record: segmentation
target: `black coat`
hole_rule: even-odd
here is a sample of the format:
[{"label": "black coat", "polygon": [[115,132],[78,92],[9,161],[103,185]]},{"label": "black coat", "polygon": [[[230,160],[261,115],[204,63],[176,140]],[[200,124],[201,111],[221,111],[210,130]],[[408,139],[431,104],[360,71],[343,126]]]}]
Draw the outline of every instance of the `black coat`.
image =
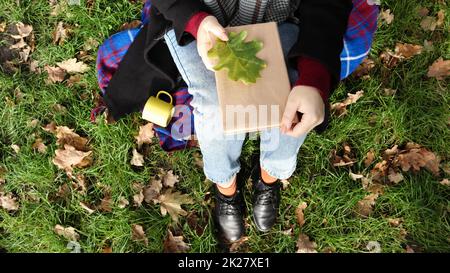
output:
[{"label": "black coat", "polygon": [[[190,18],[199,11],[207,11],[206,7],[198,0],[152,0],[153,5],[150,11],[150,23],[146,24],[138,34],[122,60],[117,71],[112,78],[106,90],[104,100],[113,118],[117,120],[129,113],[141,111],[149,97],[156,94],[160,89],[170,91],[176,88],[182,82],[178,71],[164,40],[163,36],[170,27],[174,29],[178,43],[184,45],[192,41],[195,37],[184,31],[185,27]],[[290,61],[295,62],[298,57],[304,55],[315,59],[322,63],[329,71],[332,76],[332,84],[333,88],[339,80],[340,72],[340,54],[343,48],[343,37],[347,27],[348,19],[352,6],[352,0],[301,0],[295,15],[299,20],[299,37],[297,42],[290,51],[288,56]],[[321,132],[327,127],[329,116],[328,106],[324,123],[315,128]]]}]

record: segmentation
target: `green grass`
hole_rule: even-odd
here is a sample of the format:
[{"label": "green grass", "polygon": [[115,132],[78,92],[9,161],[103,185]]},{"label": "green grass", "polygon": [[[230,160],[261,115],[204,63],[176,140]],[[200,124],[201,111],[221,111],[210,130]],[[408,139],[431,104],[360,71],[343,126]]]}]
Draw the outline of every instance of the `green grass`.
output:
[{"label": "green grass", "polygon": [[[0,73],[0,166],[6,169],[3,191],[15,193],[20,202],[20,209],[12,214],[0,208],[0,251],[17,252],[68,252],[67,240],[53,232],[54,225],[73,226],[81,236],[79,242],[83,252],[101,252],[104,245],[112,245],[113,252],[161,252],[167,229],[171,228],[183,233],[193,252],[216,252],[221,250],[214,237],[209,208],[203,204],[205,193],[211,190],[200,168],[194,167],[194,149],[168,154],[161,150],[156,141],[147,148],[144,168],[136,169],[129,164],[136,134],[143,123],[138,114],[132,115],[113,125],[90,123],[89,117],[97,87],[94,62],[90,62],[91,69],[83,80],[84,86],[77,85],[71,88],[63,84],[45,85],[46,73],[34,74],[22,69],[12,75]],[[359,162],[351,167],[354,173],[370,171],[363,162],[366,153],[373,148],[377,161],[385,149],[411,141],[421,144],[441,156],[444,162],[450,161],[449,102],[448,80],[439,82],[426,76],[428,66],[439,57],[450,59],[449,8],[436,1],[390,0],[383,3],[383,8],[389,8],[396,16],[392,24],[380,26],[370,55],[377,63],[368,80],[351,78],[342,83],[331,98],[332,102],[343,100],[348,92],[364,90],[365,94],[356,104],[350,106],[348,116],[333,119],[330,128],[322,135],[311,133],[300,150],[297,169],[289,187],[283,194],[279,220],[273,230],[265,234],[258,233],[249,216],[247,233],[249,237],[247,252],[294,252],[298,233],[303,232],[316,242],[319,251],[329,247],[338,252],[363,252],[369,241],[379,241],[383,252],[403,252],[406,245],[416,245],[426,252],[450,252],[450,188],[438,184],[439,180],[426,171],[405,174],[405,180],[398,185],[389,187],[377,201],[372,215],[365,220],[354,216],[353,208],[365,195],[360,183],[350,179],[347,168],[332,168],[329,159],[330,151],[341,147],[344,142],[351,143]],[[81,50],[85,41],[92,38],[100,42],[117,31],[124,22],[139,19],[141,6],[126,0],[117,1],[97,0],[92,9],[85,8],[85,1],[57,17],[50,17],[48,1],[21,0],[19,7],[14,0],[0,0],[0,20],[10,23],[20,21],[33,25],[36,38],[36,50],[31,56],[42,67],[73,57]],[[202,235],[196,235],[183,218],[179,226],[173,226],[169,216],[162,217],[158,205],[147,205],[137,208],[131,205],[123,209],[116,207],[120,196],[131,200],[134,193],[132,183],[137,181],[147,183],[160,167],[172,170],[181,177],[178,189],[191,195],[196,203],[185,208],[198,214],[205,229]],[[81,135],[88,137],[94,154],[94,165],[75,172],[86,176],[89,192],[84,196],[73,190],[65,200],[55,198],[59,186],[70,182],[69,178],[51,162],[57,145],[54,136],[39,128],[52,121],[73,128]],[[433,41],[434,51],[422,53],[390,70],[383,67],[377,57],[386,48],[394,48],[396,41],[422,44],[425,39]],[[445,25],[434,32],[425,32],[419,27],[420,21],[415,11],[421,6],[427,6],[433,15],[440,9],[446,9]],[[110,186],[115,206],[111,213],[97,212],[90,215],[78,205],[80,201],[98,205],[102,197],[100,184]],[[59,20],[75,27],[71,38],[61,46],[52,45],[52,32]],[[257,141],[246,141],[241,160],[247,168],[252,165],[251,158],[258,150]],[[131,239],[131,224],[143,225],[149,241],[148,246]],[[302,200],[309,204],[305,212],[306,222],[301,231],[296,224],[295,209]],[[48,147],[47,154],[36,153],[31,147],[36,137],[41,137]],[[401,227],[391,227],[386,219],[401,217],[405,220]],[[395,96],[383,96],[383,88],[393,88],[398,90]],[[51,110],[56,103],[68,108],[65,113]],[[18,155],[10,148],[13,143],[22,148]],[[294,226],[294,237],[281,233]],[[35,127],[29,127],[27,123],[36,118],[40,123]],[[248,204],[251,199],[250,193],[245,193]],[[17,97],[17,89],[23,94],[23,98]],[[403,237],[401,228],[406,229],[407,235]]]}]

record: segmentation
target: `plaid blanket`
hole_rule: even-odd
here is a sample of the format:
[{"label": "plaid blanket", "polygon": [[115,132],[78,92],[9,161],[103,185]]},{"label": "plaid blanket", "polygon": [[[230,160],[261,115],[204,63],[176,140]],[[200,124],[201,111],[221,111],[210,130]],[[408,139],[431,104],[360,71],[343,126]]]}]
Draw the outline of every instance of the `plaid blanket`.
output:
[{"label": "plaid blanket", "polygon": [[[370,3],[366,0],[353,0],[353,9],[350,15],[347,30],[344,37],[344,48],[341,54],[341,79],[348,77],[359,65],[369,53],[375,31],[376,31],[378,14],[379,11],[377,6]],[[161,147],[166,151],[174,151],[194,146],[196,142],[186,139],[195,134],[192,110],[190,103],[192,98],[185,87],[171,93],[175,102],[175,114],[169,125],[165,128],[154,125]],[[151,0],[147,0],[144,5],[141,16],[141,26],[137,28],[123,31],[115,34],[106,40],[99,48],[97,59],[97,72],[98,84],[103,95],[110,81],[131,44],[143,25],[149,23],[149,17],[151,5]],[[107,107],[103,104],[98,104],[91,112],[91,121],[95,121],[97,115],[103,112]],[[181,120],[190,119],[191,128],[183,128]],[[191,111],[184,111],[187,109]]]}]

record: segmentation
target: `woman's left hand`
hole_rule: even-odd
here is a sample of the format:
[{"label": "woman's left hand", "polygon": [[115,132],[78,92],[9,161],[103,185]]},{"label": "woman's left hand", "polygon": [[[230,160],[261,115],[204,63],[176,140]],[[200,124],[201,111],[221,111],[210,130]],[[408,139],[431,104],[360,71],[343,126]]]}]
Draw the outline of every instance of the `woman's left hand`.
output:
[{"label": "woman's left hand", "polygon": [[[294,137],[298,137],[309,132],[324,121],[325,111],[325,105],[318,89],[310,86],[304,86],[300,85],[294,87],[289,95],[287,103],[282,119],[281,128],[281,132]],[[297,113],[298,112],[302,113],[301,121],[293,127],[292,126],[296,119]]]}]

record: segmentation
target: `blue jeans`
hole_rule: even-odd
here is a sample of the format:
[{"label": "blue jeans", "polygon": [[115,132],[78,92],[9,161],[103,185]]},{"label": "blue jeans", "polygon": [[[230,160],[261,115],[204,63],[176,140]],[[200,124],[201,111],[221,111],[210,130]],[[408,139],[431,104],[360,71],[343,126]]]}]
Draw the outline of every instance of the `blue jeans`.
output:
[{"label": "blue jeans", "polygon": [[[197,137],[203,157],[205,176],[210,180],[226,188],[240,169],[239,159],[243,143],[245,139],[245,134],[224,135],[214,73],[205,67],[197,51],[196,41],[184,46],[178,46],[174,31],[170,30],[164,37],[176,65],[188,87],[188,91],[193,97],[191,104],[194,109],[194,124]],[[278,127],[260,131],[260,166],[271,175],[279,179],[288,179],[295,170],[297,162],[297,154],[307,135],[293,137],[282,134]],[[298,26],[290,23],[282,23],[278,28],[285,58],[287,54],[298,38]],[[298,72],[294,69],[288,68],[289,77],[291,84],[296,81]]]}]

